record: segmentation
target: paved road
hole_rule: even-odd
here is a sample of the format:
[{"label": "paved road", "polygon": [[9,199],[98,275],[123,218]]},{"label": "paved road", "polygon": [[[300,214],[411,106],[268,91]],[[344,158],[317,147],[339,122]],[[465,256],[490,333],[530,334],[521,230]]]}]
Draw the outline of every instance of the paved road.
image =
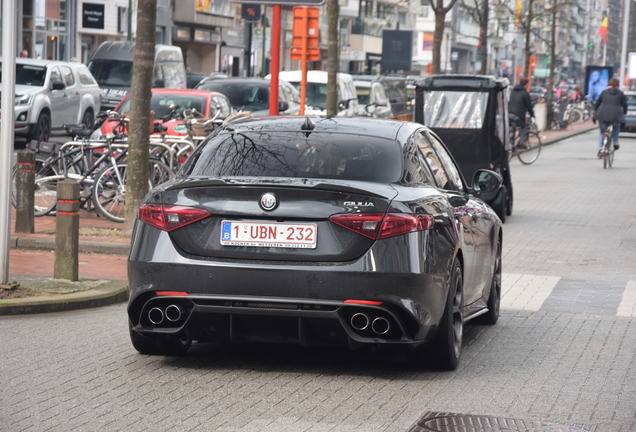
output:
[{"label": "paved road", "polygon": [[503,317],[496,327],[468,326],[461,367],[454,373],[418,369],[407,361],[405,352],[355,353],[268,346],[220,348],[211,345],[196,347],[185,359],[138,356],[128,343],[124,305],[57,314],[0,318],[0,431],[130,430],[277,431],[406,431],[428,410],[578,424],[585,430],[616,432],[636,431],[636,169],[636,139],[624,140],[613,170],[604,171],[595,156],[595,135],[588,134],[545,149],[539,161],[531,168],[514,164],[515,214],[505,226]]}]

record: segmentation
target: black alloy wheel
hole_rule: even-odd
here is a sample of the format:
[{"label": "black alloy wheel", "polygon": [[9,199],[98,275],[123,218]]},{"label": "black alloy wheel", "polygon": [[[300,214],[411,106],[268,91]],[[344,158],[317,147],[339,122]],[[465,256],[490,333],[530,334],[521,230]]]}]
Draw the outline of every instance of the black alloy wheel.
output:
[{"label": "black alloy wheel", "polygon": [[461,354],[463,335],[463,284],[462,269],[460,263],[456,260],[453,266],[449,281],[449,292],[446,307],[436,336],[432,344],[433,353],[436,359],[438,367],[444,370],[454,370],[458,367]]},{"label": "black alloy wheel", "polygon": [[31,138],[39,142],[46,142],[50,139],[51,126],[51,122],[50,115],[46,112],[42,112],[39,116],[34,130]]},{"label": "black alloy wheel", "polygon": [[95,120],[93,110],[89,108],[85,112],[82,118],[81,124],[87,129],[91,130],[93,129]]},{"label": "black alloy wheel", "polygon": [[502,258],[501,260],[502,248],[501,239],[500,237],[497,243],[497,248],[489,297],[487,302],[488,312],[477,319],[478,323],[489,325],[495,325],[497,322],[500,315],[501,292],[502,284]]}]

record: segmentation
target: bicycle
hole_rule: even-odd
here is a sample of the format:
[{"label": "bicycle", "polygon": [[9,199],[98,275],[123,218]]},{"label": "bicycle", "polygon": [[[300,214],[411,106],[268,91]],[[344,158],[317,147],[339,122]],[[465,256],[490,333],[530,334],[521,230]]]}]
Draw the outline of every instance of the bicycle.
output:
[{"label": "bicycle", "polygon": [[613,130],[613,126],[614,125],[610,124],[604,133],[603,138],[603,144],[599,152],[599,156],[603,161],[603,169],[611,168],[613,164],[614,158],[614,152],[615,152],[611,137]]},{"label": "bicycle", "polygon": [[510,141],[512,145],[512,149],[509,153],[509,160],[516,156],[520,162],[526,165],[533,164],[538,158],[541,152],[542,144],[536,121],[531,117],[527,124],[527,137],[526,146],[521,146],[520,141],[521,137],[520,132],[520,127],[512,121],[510,123]]}]

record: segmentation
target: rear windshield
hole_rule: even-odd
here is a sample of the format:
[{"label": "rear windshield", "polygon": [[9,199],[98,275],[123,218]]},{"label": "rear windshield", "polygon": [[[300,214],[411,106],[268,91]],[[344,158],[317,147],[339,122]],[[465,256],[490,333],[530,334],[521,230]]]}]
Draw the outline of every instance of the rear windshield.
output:
[{"label": "rear windshield", "polygon": [[424,124],[429,127],[442,128],[450,128],[477,129],[482,127],[486,112],[488,96],[488,93],[484,92],[442,91],[435,90],[424,93],[424,105],[423,110]]},{"label": "rear windshield", "polygon": [[229,83],[221,79],[202,83],[197,86],[198,90],[216,91],[221,93],[228,97],[232,105],[238,112],[239,110],[254,111],[265,110],[269,108],[269,89],[267,85],[256,85],[248,83]]},{"label": "rear windshield", "polygon": [[186,170],[185,174],[194,177],[210,177],[214,178],[233,177],[274,177],[355,180],[389,183],[398,181],[402,173],[402,163],[401,148],[396,141],[366,136],[362,138],[358,136],[317,132],[311,133],[308,138],[302,133],[293,132],[261,133],[241,133],[223,134],[212,139],[194,158],[193,162]]},{"label": "rear windshield", "polygon": [[89,68],[90,71],[100,86],[123,87],[130,87],[132,74],[132,62],[128,61],[106,60],[95,60],[90,63]]},{"label": "rear windshield", "polygon": [[[15,85],[23,85],[40,87],[44,86],[46,75],[46,68],[41,66],[18,64],[16,64],[16,68]],[[0,74],[0,83],[1,81],[1,72]],[[1,68],[1,62],[0,65]]]}]

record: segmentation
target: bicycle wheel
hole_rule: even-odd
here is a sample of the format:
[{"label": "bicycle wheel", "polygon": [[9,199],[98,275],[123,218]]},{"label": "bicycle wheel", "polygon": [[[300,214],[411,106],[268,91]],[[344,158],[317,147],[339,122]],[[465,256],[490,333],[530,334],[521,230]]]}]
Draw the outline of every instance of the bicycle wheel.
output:
[{"label": "bicycle wheel", "polygon": [[[34,202],[34,215],[39,217],[49,214],[55,208],[57,198],[56,194],[57,188],[57,181],[64,178],[58,175],[58,169],[52,164],[47,164],[46,159],[38,155],[35,162],[35,179]],[[15,208],[16,203],[17,189],[15,177],[17,167],[15,165],[12,170],[12,204]]]},{"label": "bicycle wheel", "polygon": [[604,169],[611,168],[613,164],[614,156],[614,150],[612,145],[608,142],[605,146],[606,150],[603,155],[603,167]]},{"label": "bicycle wheel", "polygon": [[107,167],[99,173],[93,186],[93,194],[92,198],[95,208],[98,213],[106,218],[115,222],[123,223],[125,216],[125,185],[127,173],[127,164],[118,164],[116,168],[112,166]]},{"label": "bicycle wheel", "polygon": [[582,121],[584,117],[583,111],[577,108],[576,108],[571,111],[569,118],[569,123],[577,123]]},{"label": "bicycle wheel", "polygon": [[151,188],[174,178],[174,172],[170,169],[168,165],[159,160],[151,159],[149,161],[149,183]]},{"label": "bicycle wheel", "polygon": [[517,155],[519,160],[524,164],[529,165],[535,162],[538,158],[541,152],[542,144],[539,133],[533,133],[528,133],[527,149],[519,148]]}]

